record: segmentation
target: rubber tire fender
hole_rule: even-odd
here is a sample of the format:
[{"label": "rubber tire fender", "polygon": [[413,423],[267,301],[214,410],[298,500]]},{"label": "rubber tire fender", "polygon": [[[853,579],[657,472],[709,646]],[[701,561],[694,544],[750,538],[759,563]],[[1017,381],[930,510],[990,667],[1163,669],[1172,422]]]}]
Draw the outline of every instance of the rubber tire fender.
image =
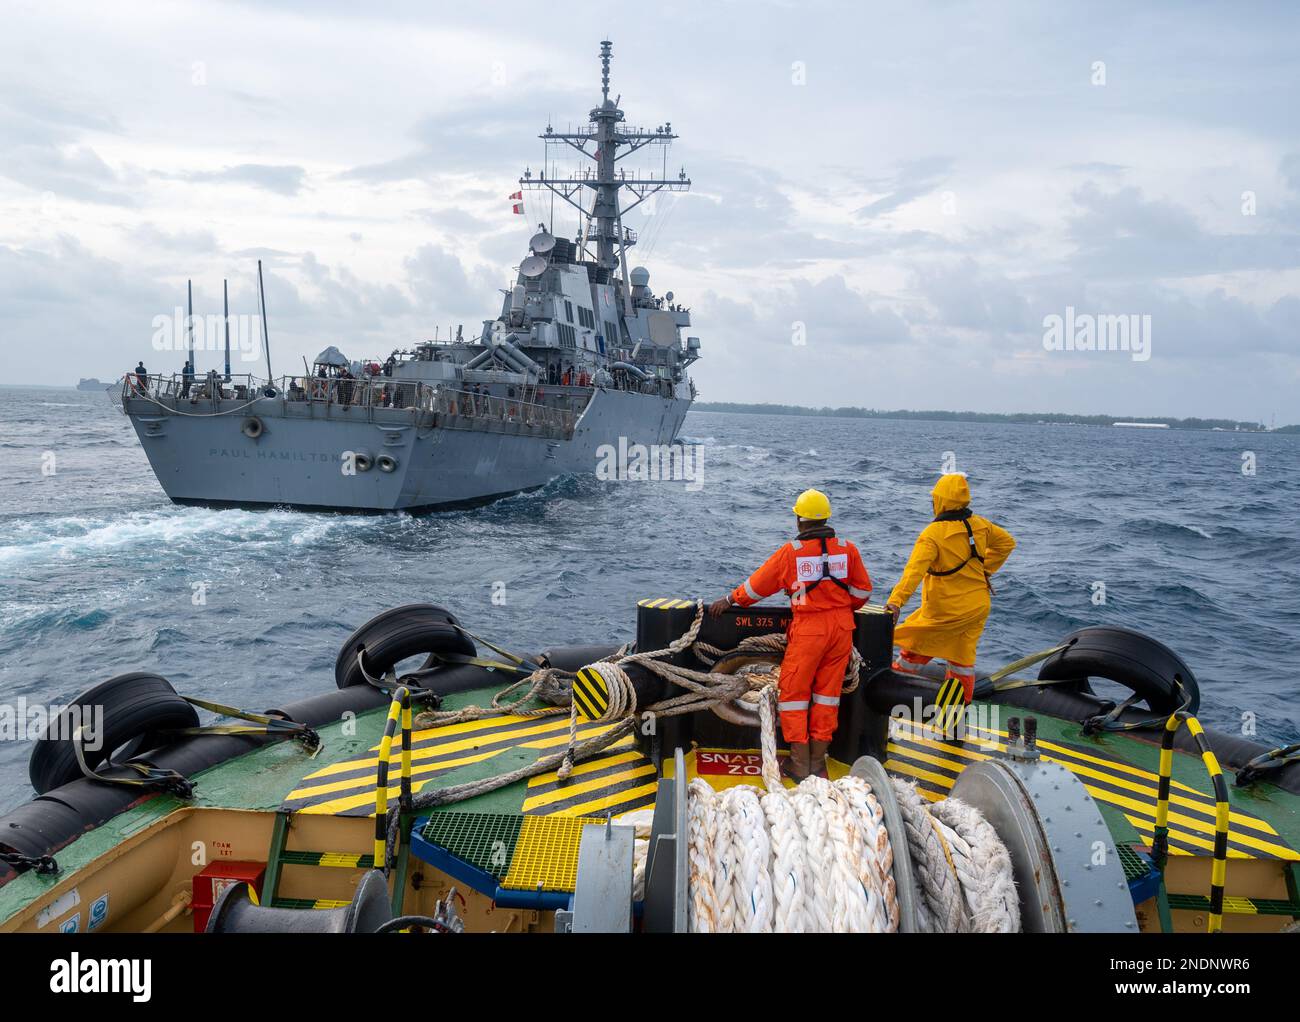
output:
[{"label": "rubber tire fender", "polygon": [[[103,707],[102,739],[95,750],[84,749],[86,764],[94,770],[116,750],[129,746],[134,750],[157,744],[161,731],[199,726],[199,719],[194,708],[177,694],[171,684],[162,676],[145,672],[134,672],[116,676],[92,688],[64,707],[37,741],[29,761],[29,776],[36,793],[44,794],[82,776],[72,742],[72,733],[78,721],[74,716],[74,707]],[[49,738],[51,726],[59,737]]]},{"label": "rubber tire fender", "polygon": [[1064,681],[1076,678],[1073,690],[1093,694],[1088,678],[1102,678],[1121,684],[1142,697],[1155,713],[1170,714],[1187,704],[1186,711],[1195,715],[1200,705],[1199,688],[1192,671],[1178,655],[1158,641],[1131,629],[1112,626],[1095,626],[1073,632],[1061,641],[1070,647],[1046,660],[1037,674],[1040,680]]},{"label": "rubber tire fender", "polygon": [[374,677],[378,677],[403,660],[422,653],[430,655],[423,665],[427,669],[438,663],[432,654],[447,653],[476,656],[477,650],[473,642],[456,627],[460,623],[448,610],[432,604],[410,604],[387,610],[371,619],[354,631],[342,645],[336,659],[335,672],[336,685],[341,689],[368,683],[357,661],[357,653],[364,648],[367,671]]}]

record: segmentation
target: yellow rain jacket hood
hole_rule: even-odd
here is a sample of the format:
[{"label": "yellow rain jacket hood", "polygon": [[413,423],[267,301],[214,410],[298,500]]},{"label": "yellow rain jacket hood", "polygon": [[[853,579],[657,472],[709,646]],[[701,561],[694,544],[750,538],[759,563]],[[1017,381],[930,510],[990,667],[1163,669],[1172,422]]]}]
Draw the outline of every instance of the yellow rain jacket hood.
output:
[{"label": "yellow rain jacket hood", "polygon": [[[919,534],[903,574],[887,601],[901,608],[909,601],[919,583],[922,587],[922,605],[894,629],[895,644],[914,653],[943,659],[966,667],[975,663],[977,645],[990,610],[990,586],[987,578],[1000,569],[1016,545],[1012,536],[996,524],[969,512],[929,523]],[[930,493],[936,517],[967,509],[972,498],[966,477],[956,473],[943,475]],[[976,548],[973,557],[970,544],[972,537]]]},{"label": "yellow rain jacket hood", "polygon": [[960,474],[953,473],[942,475],[931,492],[932,502],[935,515],[950,511],[958,510],[970,504],[971,496],[966,477]]}]

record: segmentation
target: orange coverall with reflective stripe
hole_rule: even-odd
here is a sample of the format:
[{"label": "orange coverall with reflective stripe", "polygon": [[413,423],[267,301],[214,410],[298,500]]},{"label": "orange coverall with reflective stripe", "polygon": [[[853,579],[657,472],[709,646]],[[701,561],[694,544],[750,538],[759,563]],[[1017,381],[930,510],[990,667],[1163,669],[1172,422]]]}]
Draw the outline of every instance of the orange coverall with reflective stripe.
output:
[{"label": "orange coverall with reflective stripe", "polygon": [[[782,546],[730,595],[732,603],[746,608],[783,589],[790,595],[793,613],[779,680],[779,706],[782,733],[788,742],[830,741],[836,729],[841,690],[852,647],[855,628],[853,612],[868,601],[872,585],[856,545],[833,537],[826,538],[826,563],[832,578],[823,578],[821,539],[795,540]],[[848,589],[838,586],[832,579],[839,579]]]}]

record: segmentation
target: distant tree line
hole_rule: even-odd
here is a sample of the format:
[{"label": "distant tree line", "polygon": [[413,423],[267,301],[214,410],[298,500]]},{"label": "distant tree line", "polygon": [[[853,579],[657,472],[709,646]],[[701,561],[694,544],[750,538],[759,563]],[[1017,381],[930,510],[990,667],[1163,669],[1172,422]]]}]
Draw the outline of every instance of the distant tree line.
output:
[{"label": "distant tree line", "polygon": [[[721,402],[696,402],[692,407],[699,411],[875,419],[909,419],[914,420],[1111,426],[1116,422],[1149,423],[1163,423],[1174,429],[1208,430],[1212,429],[1258,431],[1266,429],[1259,423],[1234,420],[1192,417],[1184,418],[1124,417],[1105,415],[1078,415],[1063,413],[990,413],[967,411],[913,410],[881,410],[856,407],[830,407],[814,408],[788,405]],[[1280,427],[1277,432],[1300,432],[1300,425]]]}]

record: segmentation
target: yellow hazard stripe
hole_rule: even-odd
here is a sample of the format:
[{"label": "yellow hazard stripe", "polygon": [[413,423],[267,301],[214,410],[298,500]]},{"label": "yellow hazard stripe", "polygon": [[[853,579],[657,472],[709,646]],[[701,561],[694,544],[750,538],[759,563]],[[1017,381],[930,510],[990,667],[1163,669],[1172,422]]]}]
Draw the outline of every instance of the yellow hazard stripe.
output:
[{"label": "yellow hazard stripe", "polygon": [[[498,732],[486,737],[492,742],[505,741],[509,739],[545,734],[558,731],[567,731],[569,723],[566,718],[556,716],[547,718],[539,722],[536,718],[518,718],[521,726]],[[424,761],[443,757],[451,753],[476,749],[484,743],[484,736],[471,736],[452,742],[419,748],[413,751],[413,760]],[[346,772],[377,767],[378,756],[332,764],[307,776],[304,781]],[[399,761],[390,754],[390,765]]]},{"label": "yellow hazard stripe", "polygon": [[[633,750],[598,759],[587,760],[574,765],[570,777],[576,777],[605,768],[626,763],[648,762],[638,750]],[[528,787],[535,787],[558,782],[558,771],[551,771],[528,779]],[[634,744],[634,739],[629,736],[609,746],[610,751],[629,747]]]},{"label": "yellow hazard stripe", "polygon": [[[1150,771],[1119,760],[1096,756],[1080,750],[1060,745],[1051,741],[1039,738],[1038,745],[1041,750],[1051,750],[1076,759],[1090,762],[1100,766],[1130,774],[1151,781],[1158,781],[1158,775]],[[977,735],[999,736],[1002,740],[1007,737],[1007,732],[983,727],[973,727],[970,730]],[[1180,790],[1197,794],[1203,794],[1196,789],[1175,779],[1171,784]],[[905,721],[894,722],[903,730],[915,729],[918,725]],[[996,749],[1005,750],[1005,742],[996,739],[981,739],[979,741],[993,741]],[[917,735],[917,741],[922,739]]]},{"label": "yellow hazard stripe", "polygon": [[577,671],[572,688],[573,698],[581,714],[589,720],[597,720],[609,709],[609,695],[606,682],[600,673],[587,667]]},{"label": "yellow hazard stripe", "polygon": [[[916,759],[928,764],[957,773],[964,769],[966,764],[947,759],[922,750],[891,742],[887,745],[887,752],[905,755],[911,759]],[[979,757],[984,760],[989,757]]]},{"label": "yellow hazard stripe", "polygon": [[551,815],[560,816],[581,816],[598,812],[623,803],[635,801],[653,795],[657,789],[658,783],[656,779],[648,784],[623,791],[612,793],[593,800],[572,806],[567,806]]},{"label": "yellow hazard stripe", "polygon": [[[563,734],[520,744],[519,748],[536,749],[545,749],[565,745],[568,741],[567,727]],[[579,736],[583,738],[596,737],[618,726],[617,722],[607,724],[582,724],[579,729]]]},{"label": "yellow hazard stripe", "polygon": [[[522,811],[526,812],[559,802],[568,801],[577,795],[605,791],[624,781],[656,773],[654,765],[648,762],[644,762],[612,775],[593,778],[583,782],[566,784],[544,793],[526,799],[522,806]],[[623,792],[611,793],[611,797],[617,796],[618,801],[625,800]]]},{"label": "yellow hazard stripe", "polygon": [[955,780],[945,775],[935,773],[909,763],[899,761],[889,757],[884,764],[886,770],[899,772],[936,785],[950,790]]},{"label": "yellow hazard stripe", "polygon": [[[1155,819],[1155,798],[1152,790],[1134,792],[1146,796],[1145,800],[1130,797],[1087,782],[1081,776],[1086,790],[1096,800]],[[1214,842],[1193,835],[1211,835],[1215,834],[1215,824],[1177,812],[1169,812],[1168,822],[1177,828],[1170,835],[1212,850]],[[1300,860],[1300,853],[1281,845],[1257,838],[1240,830],[1233,830],[1230,835],[1230,848],[1237,857],[1250,857],[1238,848],[1248,848],[1285,860]],[[953,779],[892,758],[885,765],[896,764],[901,772],[948,788],[952,787]],[[959,771],[965,767],[916,750],[896,746],[891,742],[889,751],[947,769]],[[1068,765],[1077,775],[1084,774],[1105,782],[1116,783],[1115,779],[1097,771]]]},{"label": "yellow hazard stripe", "polygon": [[[1057,763],[1077,774],[1094,777],[1139,794],[1151,794],[1153,805],[1157,793],[1158,775],[1119,761],[1104,759],[1051,743],[1040,741],[1039,746],[1045,760]],[[912,725],[908,724],[898,729],[901,737],[952,754],[978,760],[987,756],[912,733],[903,736],[902,732],[909,731]],[[1277,837],[1277,832],[1267,821],[1232,810],[1230,820],[1237,827],[1243,826]],[[1216,811],[1215,805],[1195,800],[1171,791],[1170,802],[1174,804],[1208,813]],[[1207,799],[1214,798],[1176,780],[1173,787]],[[1109,774],[1108,770],[1120,771],[1149,782],[1145,784]],[[1105,769],[1094,770],[1074,760],[1085,760]],[[993,747],[999,752],[1006,748],[1002,742]],[[1049,755],[1048,750],[1059,752],[1060,756]],[[1234,837],[1240,836],[1234,829]]]},{"label": "yellow hazard stripe", "polygon": [[[1154,786],[1142,786],[1099,770],[1044,755],[1044,760],[1059,763],[1080,777],[1086,789],[1096,800],[1155,819],[1156,811],[1156,790]],[[1171,834],[1184,842],[1213,850],[1213,843],[1197,835],[1211,835],[1226,825],[1221,815],[1229,810],[1227,805],[1216,803],[1214,823],[1170,810],[1167,820],[1178,827]],[[1241,848],[1251,849],[1285,860],[1300,860],[1300,852],[1257,837],[1238,828],[1230,832],[1230,853],[1235,857],[1250,858]],[[967,765],[891,742],[888,751],[959,773]],[[953,779],[891,757],[886,767],[946,788],[951,788]],[[990,757],[968,750],[955,748],[949,744],[919,737],[909,741],[978,761]],[[1275,834],[1263,821],[1231,811],[1231,819],[1251,829],[1265,829]],[[1209,805],[1171,794],[1171,804],[1210,812]],[[1143,798],[1133,798],[1087,782],[1087,778],[1124,788]]]},{"label": "yellow hazard stripe", "polygon": [[[296,789],[284,798],[286,802],[326,795],[336,792],[366,787],[373,789],[374,778],[354,777]],[[439,772],[461,766],[483,761],[514,748],[509,746],[472,755],[431,762],[412,769],[412,777]]]},{"label": "yellow hazard stripe", "polygon": [[[327,794],[351,790],[352,794],[304,806],[295,811],[311,814],[334,814],[346,812],[372,801],[376,795],[373,777],[362,776],[296,790],[284,798],[286,802],[308,799]],[[483,761],[504,753],[520,749],[541,750],[562,746],[568,743],[567,721],[563,732],[547,739],[508,746],[468,756],[435,761],[412,770],[412,793],[419,792],[437,774],[461,766]],[[616,725],[610,724],[580,730],[580,734],[588,737],[604,733]],[[400,780],[388,786],[389,794],[400,793]]]}]

